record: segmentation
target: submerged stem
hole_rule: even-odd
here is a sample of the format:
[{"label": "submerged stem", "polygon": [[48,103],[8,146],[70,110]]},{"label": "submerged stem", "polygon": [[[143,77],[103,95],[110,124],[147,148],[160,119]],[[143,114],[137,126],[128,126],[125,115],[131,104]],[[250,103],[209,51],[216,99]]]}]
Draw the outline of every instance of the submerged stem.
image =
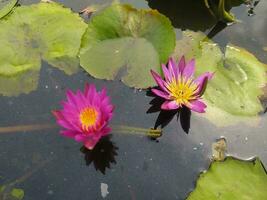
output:
[{"label": "submerged stem", "polygon": [[[162,130],[160,129],[150,129],[135,127],[128,126],[122,125],[113,125],[112,128],[113,132],[116,133],[120,133],[139,134],[144,134],[150,137],[154,137],[156,138],[161,136],[162,134]],[[46,123],[48,124],[36,124],[22,125],[8,126],[4,127],[0,127],[0,133],[13,133],[17,132],[36,131],[52,129],[59,127],[55,124],[50,124]]]},{"label": "submerged stem", "polygon": [[32,131],[36,131],[48,129],[52,129],[58,127],[54,124],[30,124],[28,125],[18,125],[12,126],[0,127],[0,133],[4,133],[19,132]]}]

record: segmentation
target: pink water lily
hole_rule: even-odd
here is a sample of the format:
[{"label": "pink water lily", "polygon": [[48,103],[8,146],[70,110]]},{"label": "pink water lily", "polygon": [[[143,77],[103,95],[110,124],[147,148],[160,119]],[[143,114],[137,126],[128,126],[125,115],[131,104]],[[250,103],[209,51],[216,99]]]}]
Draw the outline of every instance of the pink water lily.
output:
[{"label": "pink water lily", "polygon": [[111,131],[111,128],[108,126],[111,119],[114,106],[111,104],[110,99],[107,95],[105,89],[103,89],[99,92],[97,92],[95,86],[92,84],[86,84],[84,92],[78,90],[75,95],[70,89],[66,91],[67,101],[62,102],[63,110],[52,111],[57,120],[57,123],[65,129],[60,132],[63,135],[74,139],[78,142],[82,142],[87,149],[93,149],[94,147],[101,138],[106,135]]},{"label": "pink water lily", "polygon": [[183,56],[177,64],[171,57],[168,62],[168,68],[163,63],[162,70],[164,75],[164,79],[158,74],[152,70],[151,71],[152,75],[159,87],[159,89],[152,89],[152,92],[156,95],[165,99],[166,101],[161,105],[161,109],[166,110],[170,110],[177,109],[183,106],[187,107],[193,111],[201,113],[205,112],[206,105],[201,99],[202,93],[203,95],[208,80],[212,79],[213,73],[207,72],[199,76],[198,78],[194,79],[195,67],[195,60],[193,59],[186,64],[185,59]]}]

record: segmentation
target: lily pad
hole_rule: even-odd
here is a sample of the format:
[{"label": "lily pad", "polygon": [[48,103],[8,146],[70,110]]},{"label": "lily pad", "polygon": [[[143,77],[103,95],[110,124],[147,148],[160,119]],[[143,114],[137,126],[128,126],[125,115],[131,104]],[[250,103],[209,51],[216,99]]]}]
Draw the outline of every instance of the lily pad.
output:
[{"label": "lily pad", "polygon": [[22,200],[24,197],[24,190],[15,188],[13,190],[12,188],[11,195],[11,196],[17,200]]},{"label": "lily pad", "polygon": [[18,1],[19,0],[0,0],[0,19],[8,14],[16,5]]},{"label": "lily pad", "polygon": [[258,158],[248,161],[239,160],[233,157],[227,157],[224,162],[218,161],[214,161],[211,165],[207,172],[201,174],[199,178],[195,189],[189,196],[186,200],[238,200],[267,200],[267,175],[263,165]]},{"label": "lily pad", "polygon": [[182,55],[185,55],[187,59],[195,58],[197,65],[196,75],[199,75],[204,72],[207,71],[215,72],[214,78],[209,82],[203,98],[208,105],[205,116],[214,123],[220,126],[228,125],[243,121],[247,121],[251,122],[252,118],[256,120],[259,112],[264,111],[259,98],[264,95],[262,88],[267,84],[267,78],[266,74],[267,66],[259,61],[253,54],[242,48],[229,44],[226,47],[225,53],[223,54],[218,45],[207,39],[203,33],[186,31],[185,30],[183,39],[177,42],[176,50],[174,56],[178,58]]},{"label": "lily pad", "polygon": [[153,85],[154,82],[150,74],[150,69],[160,72],[160,63],[165,63],[175,47],[175,34],[170,22],[165,16],[154,10],[138,10],[128,5],[114,4],[109,7],[101,11],[93,17],[83,38],[80,56],[81,65],[88,73],[97,78],[113,80],[118,76],[123,78],[120,79],[127,85],[131,87],[142,88],[146,88]]},{"label": "lily pad", "polygon": [[[22,6],[15,9],[13,13],[0,20],[0,81],[2,82],[7,81],[13,83],[8,90],[0,88],[0,93],[6,95],[10,95],[22,93],[27,93],[36,88],[36,84],[38,79],[38,73],[35,73],[40,70],[41,62],[41,58],[53,66],[58,68],[69,74],[76,72],[79,68],[79,63],[78,54],[82,36],[86,28],[86,25],[80,17],[69,9],[62,6],[56,3],[43,3],[36,4],[29,6]],[[33,81],[28,80],[26,73],[34,74],[36,75]],[[13,87],[12,85],[21,85],[21,87]],[[23,85],[28,85],[24,87]]]}]

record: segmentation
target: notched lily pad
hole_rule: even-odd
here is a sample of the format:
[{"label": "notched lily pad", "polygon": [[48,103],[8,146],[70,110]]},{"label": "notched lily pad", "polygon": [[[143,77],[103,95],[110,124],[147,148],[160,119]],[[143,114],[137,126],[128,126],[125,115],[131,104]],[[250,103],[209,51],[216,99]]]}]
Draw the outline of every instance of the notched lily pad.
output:
[{"label": "notched lily pad", "polygon": [[0,19],[8,14],[16,5],[18,1],[19,0],[0,0]]},{"label": "notched lily pad", "polygon": [[[79,63],[78,54],[82,36],[86,28],[86,25],[78,14],[74,14],[71,10],[56,3],[43,3],[36,4],[29,6],[22,6],[15,9],[13,13],[0,20],[0,81],[2,82],[6,81],[11,83],[9,88],[0,88],[0,93],[9,96],[21,93],[27,93],[36,88],[38,81],[38,73],[35,73],[40,70],[41,62],[41,58],[53,66],[63,70],[66,74],[71,74],[77,71],[79,67]],[[27,74],[31,74],[35,78],[30,78]],[[29,77],[29,80],[24,77]]]},{"label": "notched lily pad", "polygon": [[264,93],[262,88],[266,85],[267,81],[266,70],[267,70],[267,66],[259,61],[256,57],[244,49],[228,43],[224,55],[218,45],[207,39],[205,34],[186,31],[183,39],[177,42],[176,50],[174,56],[179,57],[185,53],[187,59],[194,57],[196,60],[197,65],[196,76],[206,71],[215,72],[214,78],[209,83],[203,98],[208,105],[205,116],[214,123],[220,126],[228,125],[243,121],[249,122],[257,120],[258,113],[263,112],[263,107],[259,99]]},{"label": "notched lily pad", "polygon": [[249,200],[247,199],[256,200],[267,200],[267,176],[266,171],[264,167],[258,157],[254,159],[249,161],[240,160],[233,157],[227,157],[224,162],[218,161],[213,161],[210,167],[207,172],[201,174],[197,182],[195,190],[190,194],[187,200],[238,200]]},{"label": "notched lily pad", "polygon": [[[170,22],[166,17],[154,10],[138,10],[128,5],[114,4],[113,5],[101,11],[93,17],[83,38],[81,51],[80,53],[81,65],[88,73],[97,78],[112,80],[121,72],[123,74],[121,80],[127,85],[131,87],[144,88],[154,85],[153,81],[150,74],[150,68],[156,71],[160,71],[160,62],[164,63],[166,61],[173,50],[175,45],[175,34]],[[122,70],[125,68],[126,72]]]}]

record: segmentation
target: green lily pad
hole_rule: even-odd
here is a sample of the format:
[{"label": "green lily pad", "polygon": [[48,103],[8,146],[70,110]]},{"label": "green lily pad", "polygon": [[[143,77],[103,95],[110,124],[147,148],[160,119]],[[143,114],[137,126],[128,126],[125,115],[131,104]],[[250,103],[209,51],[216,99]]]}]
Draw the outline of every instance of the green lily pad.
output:
[{"label": "green lily pad", "polygon": [[267,66],[259,61],[256,57],[244,49],[230,44],[228,44],[224,54],[223,54],[218,45],[207,39],[203,33],[198,32],[198,33],[187,31],[185,31],[183,39],[177,42],[176,50],[174,56],[178,59],[181,55],[185,55],[187,59],[195,58],[197,67],[196,72],[196,76],[197,76],[206,71],[215,72],[213,79],[208,84],[203,98],[208,106],[205,114],[201,115],[206,117],[211,121],[220,126],[228,125],[243,121],[251,122],[256,120],[259,112],[264,111],[259,98],[264,95],[262,88],[267,84],[267,78],[266,74]]},{"label": "green lily pad", "polygon": [[11,192],[11,196],[17,200],[22,200],[24,197],[24,190],[15,188],[13,188]]},{"label": "green lily pad", "polygon": [[195,189],[189,196],[187,200],[267,200],[267,175],[263,165],[258,158],[248,161],[239,160],[233,157],[227,157],[224,162],[218,161],[214,161],[211,165],[207,172],[201,174],[199,178]]},{"label": "green lily pad", "polygon": [[0,19],[8,14],[16,5],[18,1],[19,0],[0,0]]},{"label": "green lily pad", "polygon": [[[0,20],[0,82],[12,82],[8,89],[0,87],[0,93],[8,96],[21,93],[27,93],[36,88],[38,80],[38,71],[40,70],[41,62],[41,58],[53,66],[58,68],[69,74],[76,72],[79,68],[79,63],[78,54],[82,36],[86,28],[86,25],[78,14],[74,14],[71,10],[55,3],[41,3],[28,6],[22,6],[15,9],[13,13]],[[27,79],[27,74],[35,75],[34,80],[32,81]],[[21,85],[21,87],[14,87],[17,85]]]},{"label": "green lily pad", "polygon": [[128,5],[114,4],[113,5],[101,11],[94,16],[90,22],[87,30],[83,37],[80,55],[81,65],[88,73],[97,78],[112,80],[119,76],[125,84],[131,87],[144,88],[154,85],[154,82],[150,74],[150,69],[160,72],[160,63],[165,63],[173,50],[175,45],[175,34],[170,22],[166,17],[154,10],[138,10]]}]

